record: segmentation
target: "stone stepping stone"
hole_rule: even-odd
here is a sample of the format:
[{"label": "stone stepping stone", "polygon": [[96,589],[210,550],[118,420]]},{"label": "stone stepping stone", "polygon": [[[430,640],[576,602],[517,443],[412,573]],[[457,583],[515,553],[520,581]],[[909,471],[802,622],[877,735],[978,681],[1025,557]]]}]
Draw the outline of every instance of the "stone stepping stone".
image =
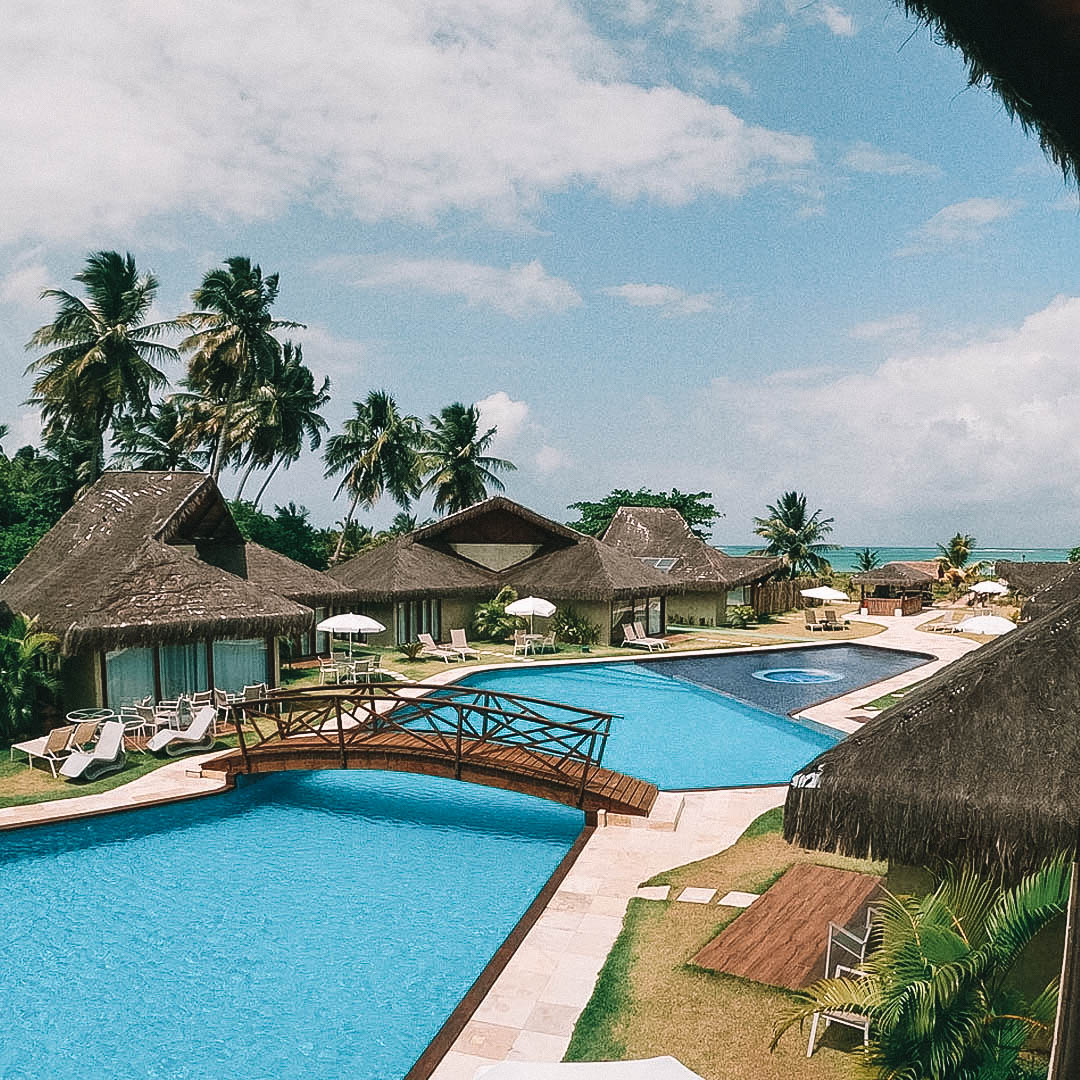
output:
[{"label": "stone stepping stone", "polygon": [[694,887],[686,887],[676,899],[677,902],[693,903],[700,904],[710,904],[717,893],[717,889]]},{"label": "stone stepping stone", "polygon": [[656,901],[663,901],[668,899],[670,890],[670,886],[664,885],[660,886],[641,887],[636,890],[635,897]]},{"label": "stone stepping stone", "polygon": [[730,891],[718,900],[718,905],[743,908],[749,907],[753,902],[759,898],[760,894],[738,891]]}]

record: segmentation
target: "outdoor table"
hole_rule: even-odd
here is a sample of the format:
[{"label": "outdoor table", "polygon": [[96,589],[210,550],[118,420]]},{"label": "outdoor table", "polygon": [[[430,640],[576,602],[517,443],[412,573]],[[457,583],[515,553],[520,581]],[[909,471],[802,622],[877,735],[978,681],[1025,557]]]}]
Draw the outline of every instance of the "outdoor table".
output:
[{"label": "outdoor table", "polygon": [[78,723],[87,722],[92,720],[102,722],[116,718],[117,714],[114,710],[107,708],[85,708],[72,711],[66,714],[66,719],[71,723]]}]

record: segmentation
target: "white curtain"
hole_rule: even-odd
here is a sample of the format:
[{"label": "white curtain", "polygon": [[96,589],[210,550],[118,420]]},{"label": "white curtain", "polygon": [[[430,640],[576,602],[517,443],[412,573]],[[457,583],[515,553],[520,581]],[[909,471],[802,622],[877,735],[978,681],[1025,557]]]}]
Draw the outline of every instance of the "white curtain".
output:
[{"label": "white curtain", "polygon": [[127,648],[106,652],[106,678],[107,698],[110,708],[118,710],[121,706],[129,705],[155,694],[153,659],[153,650],[149,648]]},{"label": "white curtain", "polygon": [[265,639],[238,639],[233,640],[215,640],[213,644],[214,672],[214,682],[218,689],[235,692],[246,686],[267,682],[267,648]]}]

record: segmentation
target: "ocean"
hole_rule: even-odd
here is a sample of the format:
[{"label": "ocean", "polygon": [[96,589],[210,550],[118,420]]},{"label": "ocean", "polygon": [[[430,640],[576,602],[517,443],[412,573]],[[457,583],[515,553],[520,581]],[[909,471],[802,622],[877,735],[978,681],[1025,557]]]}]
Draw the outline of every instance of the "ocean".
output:
[{"label": "ocean", "polygon": [[[1069,548],[1011,548],[989,547],[975,549],[971,561],[985,561],[992,563],[998,560],[1025,561],[1067,561]],[[868,545],[878,554],[879,563],[898,561],[923,561],[937,558],[939,553],[936,547],[897,547]],[[862,547],[842,546],[838,550],[825,553],[834,570],[845,572],[854,570],[856,558]],[[717,545],[729,555],[746,555],[756,550],[754,545]]]}]

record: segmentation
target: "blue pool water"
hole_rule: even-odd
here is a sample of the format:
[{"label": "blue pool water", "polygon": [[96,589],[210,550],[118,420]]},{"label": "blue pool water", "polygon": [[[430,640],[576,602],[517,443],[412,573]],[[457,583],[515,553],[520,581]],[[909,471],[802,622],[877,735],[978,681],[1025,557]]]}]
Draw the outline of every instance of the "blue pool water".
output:
[{"label": "blue pool water", "polygon": [[[460,683],[617,713],[602,764],[650,781],[667,790],[785,783],[798,769],[837,741],[838,736],[818,726],[789,719],[787,713],[916,667],[926,661],[926,656],[874,648],[842,645],[820,648],[613,663],[496,669],[467,677]],[[756,671],[791,667],[823,668],[842,677],[828,683],[774,683],[754,678]]]},{"label": "blue pool water", "polygon": [[582,827],[581,813],[520,795],[437,779],[385,773],[283,773],[246,783],[227,796],[0,835],[0,869],[5,927],[0,999],[5,1031],[0,1046],[2,1080],[148,1080],[302,1080],[392,1080],[406,1073],[553,871]]}]

